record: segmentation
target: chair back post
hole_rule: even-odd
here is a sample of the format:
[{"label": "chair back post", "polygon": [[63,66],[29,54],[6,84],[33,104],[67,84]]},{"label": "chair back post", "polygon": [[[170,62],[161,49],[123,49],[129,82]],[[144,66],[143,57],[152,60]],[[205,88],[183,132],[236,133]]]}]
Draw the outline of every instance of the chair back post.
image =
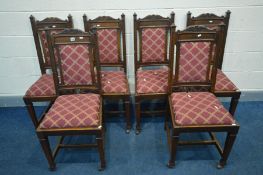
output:
[{"label": "chair back post", "polygon": [[58,88],[59,82],[59,78],[58,78],[59,76],[57,70],[58,70],[57,65],[57,61],[56,63],[54,48],[55,50],[54,43],[54,39],[50,33],[50,32],[47,31],[47,37],[48,45],[50,53],[50,58],[52,73],[54,82],[55,90],[57,97],[59,94],[59,86]]},{"label": "chair back post", "polygon": [[36,21],[34,16],[32,15],[30,15],[30,18],[31,26],[33,34],[35,45],[37,52],[38,59],[41,72],[41,74],[45,74],[46,72],[44,66],[44,62],[42,53],[41,49],[41,45],[40,43],[38,34],[36,26]]},{"label": "chair back post", "polygon": [[125,15],[123,12],[121,15],[121,27],[122,39],[123,43],[122,41],[123,55],[124,69],[126,76],[128,76],[127,73],[127,60],[126,55],[127,57],[126,52],[126,35],[125,20]]},{"label": "chair back post", "polygon": [[174,71],[173,72],[174,68],[174,48],[176,40],[175,35],[176,28],[175,24],[172,24],[171,27],[170,37],[169,58],[169,68],[168,85],[168,95],[172,93],[172,82]]},{"label": "chair back post", "polygon": [[69,27],[70,28],[74,28],[72,16],[70,13],[68,16],[68,21],[69,25],[68,23]]},{"label": "chair back post", "polygon": [[91,32],[94,44],[95,44],[94,62],[96,65],[95,64],[96,68],[97,72],[96,71],[97,75],[97,80],[96,82],[99,90],[99,94],[102,94],[101,77],[101,68],[99,56],[98,40],[96,29],[97,30],[95,27]]}]

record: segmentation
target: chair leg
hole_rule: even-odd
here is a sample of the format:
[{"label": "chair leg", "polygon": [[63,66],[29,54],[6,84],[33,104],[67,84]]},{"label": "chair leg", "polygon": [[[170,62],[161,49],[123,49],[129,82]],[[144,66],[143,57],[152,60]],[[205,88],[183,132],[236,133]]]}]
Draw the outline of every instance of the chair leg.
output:
[{"label": "chair leg", "polygon": [[169,119],[170,112],[169,107],[169,102],[167,102],[166,105],[166,110],[165,119],[164,126],[164,130],[166,130],[166,127],[168,123]]},{"label": "chair leg", "polygon": [[140,105],[140,100],[135,97],[135,101],[136,115],[136,135],[137,135],[141,132],[141,128],[140,121],[141,123],[140,119],[141,117],[140,114],[141,116]]},{"label": "chair leg", "polygon": [[173,135],[171,137],[170,153],[170,159],[167,166],[169,167],[167,168],[174,168],[175,166],[176,151],[179,140],[179,133],[177,132],[173,129]]},{"label": "chair leg", "polygon": [[225,142],[223,153],[223,154],[217,166],[218,170],[219,169],[223,168],[226,164],[228,157],[230,153],[236,137],[236,133],[230,133],[230,131],[227,135]]},{"label": "chair leg", "polygon": [[99,135],[97,135],[96,141],[97,139],[98,150],[100,158],[99,172],[100,171],[101,171],[105,169],[106,165],[105,157],[104,148],[104,136],[103,129]]},{"label": "chair leg", "polygon": [[229,111],[230,112],[232,116],[234,116],[238,102],[239,102],[240,94],[237,96],[235,96],[231,98],[231,101]]},{"label": "chair leg", "polygon": [[124,104],[125,102],[125,109],[126,123],[126,133],[130,133],[131,127],[130,111],[130,98],[128,97],[126,97]]},{"label": "chair leg", "polygon": [[48,137],[44,136],[46,137],[43,137],[39,136],[39,140],[42,148],[48,161],[50,170],[53,171],[56,169],[56,165],[54,161],[54,157],[53,157],[49,142]]},{"label": "chair leg", "polygon": [[34,125],[35,129],[37,128],[39,123],[36,116],[35,110],[33,104],[34,103],[28,100],[23,99],[25,100],[24,101],[26,105],[26,107],[30,116],[31,119]]}]

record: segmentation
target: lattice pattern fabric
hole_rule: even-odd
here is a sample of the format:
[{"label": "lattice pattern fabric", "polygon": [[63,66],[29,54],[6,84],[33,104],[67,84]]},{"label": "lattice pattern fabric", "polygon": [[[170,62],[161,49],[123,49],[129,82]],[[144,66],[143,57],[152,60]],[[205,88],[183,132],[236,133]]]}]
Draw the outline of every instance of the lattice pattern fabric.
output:
[{"label": "lattice pattern fabric", "polygon": [[[45,32],[44,30],[40,32],[40,37],[42,48],[42,49],[44,56],[44,61],[47,66],[51,66],[50,56],[50,52],[49,51],[47,39],[46,34],[46,30]],[[61,30],[57,29],[55,30],[48,30],[50,31],[50,35],[56,34],[62,31],[62,28]],[[56,52],[56,50],[53,51],[56,53],[54,53],[56,61],[57,61]]]},{"label": "lattice pattern fabric", "polygon": [[101,71],[101,81],[102,91],[105,93],[128,93],[128,81],[127,79],[124,71]]},{"label": "lattice pattern fabric", "polygon": [[206,81],[206,75],[208,70],[209,60],[210,42],[184,42],[186,43],[181,43],[180,49],[179,72],[178,81],[181,82],[201,82]]},{"label": "lattice pattern fabric", "polygon": [[234,83],[221,71],[223,70],[217,69],[217,74],[216,78],[215,91],[235,91],[239,89],[234,85]]},{"label": "lattice pattern fabric", "polygon": [[61,64],[62,74],[64,79],[64,83],[67,85],[88,85],[92,84],[91,68],[89,50],[87,45],[82,44],[72,45],[74,44],[70,45],[60,45],[59,47],[59,51],[61,60]]},{"label": "lattice pattern fabric", "polygon": [[188,125],[221,125],[225,124],[230,125],[235,123],[234,119],[233,118],[230,113],[226,110],[214,94],[207,92],[191,92],[187,93],[185,92],[181,92],[179,93],[173,93],[171,96],[172,105],[173,111],[175,115],[175,122],[179,125],[185,126]]},{"label": "lattice pattern fabric", "polygon": [[27,96],[33,97],[38,96],[54,96],[55,94],[55,89],[54,84],[53,77],[52,75],[44,74],[27,90],[26,95]]},{"label": "lattice pattern fabric", "polygon": [[136,83],[137,81],[136,93],[142,94],[151,93],[166,93],[168,89],[168,69],[166,68],[160,68],[162,69],[150,70],[138,70],[137,72]]},{"label": "lattice pattern fabric", "polygon": [[165,53],[166,47],[165,49],[166,33],[165,28],[147,28],[142,30],[142,61],[143,63],[148,62],[159,62],[164,61],[166,56]]},{"label": "lattice pattern fabric", "polygon": [[90,94],[92,93],[88,94],[83,94],[65,95],[59,96],[56,100],[53,105],[45,116],[43,120],[40,124],[40,128],[72,128],[93,127],[98,126],[100,121],[99,115],[100,109],[100,96],[96,94]]},{"label": "lattice pattern fabric", "polygon": [[98,37],[98,41],[99,53],[100,63],[118,63],[119,59],[118,56],[118,38],[117,29],[99,29],[97,32]]}]

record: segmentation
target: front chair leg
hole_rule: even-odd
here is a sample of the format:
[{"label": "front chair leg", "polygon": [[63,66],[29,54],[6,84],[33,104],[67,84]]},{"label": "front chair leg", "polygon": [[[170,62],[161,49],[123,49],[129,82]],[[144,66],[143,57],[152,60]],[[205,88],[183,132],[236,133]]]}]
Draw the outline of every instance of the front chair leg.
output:
[{"label": "front chair leg", "polygon": [[230,133],[230,131],[227,135],[225,142],[223,153],[223,154],[217,166],[218,169],[221,169],[226,165],[228,157],[230,153],[236,137],[236,133]]},{"label": "front chair leg", "polygon": [[125,102],[125,109],[126,123],[126,133],[130,133],[131,127],[130,111],[130,101],[129,97],[126,97],[124,104]]},{"label": "front chair leg", "polygon": [[31,119],[34,125],[35,129],[37,128],[39,123],[38,122],[36,115],[36,113],[33,106],[33,102],[28,100],[24,99],[24,101],[26,105],[26,107],[29,113]]},{"label": "front chair leg", "polygon": [[99,171],[103,171],[105,169],[106,165],[105,157],[104,148],[104,134],[102,129],[101,132],[98,136],[97,134],[96,141],[97,139],[98,150],[100,158],[100,160]]},{"label": "front chair leg", "polygon": [[173,129],[173,133],[171,137],[170,154],[170,159],[167,166],[169,167],[167,168],[174,168],[175,166],[176,150],[178,145],[179,139],[179,133],[177,132]]},{"label": "front chair leg", "polygon": [[239,96],[235,96],[231,98],[231,101],[229,111],[230,112],[232,116],[234,116],[238,102],[239,102],[240,95],[239,93]]},{"label": "front chair leg", "polygon": [[136,114],[136,135],[140,134],[141,130],[141,126],[140,124],[141,120],[140,122],[141,115],[140,117],[141,113],[140,109],[141,111],[140,106],[140,100],[135,98],[135,102]]},{"label": "front chair leg", "polygon": [[53,157],[49,142],[48,137],[44,136],[45,137],[39,136],[39,140],[42,148],[46,157],[48,161],[50,170],[53,171],[56,169],[56,165],[54,161],[54,157]]}]

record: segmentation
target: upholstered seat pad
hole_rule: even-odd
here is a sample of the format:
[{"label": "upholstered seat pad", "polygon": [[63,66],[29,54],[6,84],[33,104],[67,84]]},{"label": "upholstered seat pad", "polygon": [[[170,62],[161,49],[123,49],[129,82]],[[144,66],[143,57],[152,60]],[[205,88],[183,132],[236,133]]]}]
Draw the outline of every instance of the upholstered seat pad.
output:
[{"label": "upholstered seat pad", "polygon": [[192,125],[224,125],[222,124],[230,125],[236,122],[234,120],[231,115],[224,107],[217,98],[214,94],[207,92],[180,92],[178,93],[172,93],[171,95],[171,99],[173,112],[175,115],[175,120],[176,124],[183,126]]},{"label": "upholstered seat pad", "polygon": [[234,85],[234,83],[221,71],[223,70],[218,69],[217,72],[216,80],[215,91],[235,91],[239,89]]},{"label": "upholstered seat pad", "polygon": [[168,68],[166,67],[164,68],[162,68],[154,70],[138,70],[137,72],[136,79],[137,85],[136,89],[136,93],[140,94],[155,93],[166,93],[168,89]]},{"label": "upholstered seat pad", "polygon": [[100,109],[100,103],[101,105],[100,97],[98,94],[94,94],[91,93],[87,94],[83,94],[63,95],[58,97],[48,112],[45,116],[43,120],[40,124],[40,128],[48,129],[53,128],[74,128],[91,127],[98,126],[100,121],[99,115]]},{"label": "upholstered seat pad", "polygon": [[126,75],[124,71],[101,71],[101,84],[103,93],[128,93],[128,81]]},{"label": "upholstered seat pad", "polygon": [[55,89],[54,84],[53,77],[52,75],[44,74],[32,85],[31,86],[26,92],[26,96],[32,97],[37,96],[51,96],[55,95]]}]

